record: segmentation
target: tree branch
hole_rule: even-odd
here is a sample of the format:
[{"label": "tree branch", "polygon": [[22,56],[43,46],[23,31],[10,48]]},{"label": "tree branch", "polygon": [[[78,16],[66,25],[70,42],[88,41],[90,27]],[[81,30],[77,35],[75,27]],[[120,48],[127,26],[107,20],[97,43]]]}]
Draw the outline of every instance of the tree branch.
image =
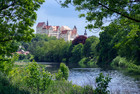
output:
[{"label": "tree branch", "polygon": [[107,9],[120,15],[127,18],[136,22],[140,22],[140,20],[133,18],[129,16],[125,15],[124,14],[112,9],[111,9],[108,7],[100,3],[98,3],[98,4]]},{"label": "tree branch", "polygon": [[0,43],[5,42],[6,42],[14,39],[12,37],[8,38],[10,39],[0,40]]},{"label": "tree branch", "polygon": [[11,4],[7,5],[4,5],[1,9],[0,7],[0,11],[1,11],[8,8],[9,7],[14,5],[16,1],[17,0],[14,0]]}]

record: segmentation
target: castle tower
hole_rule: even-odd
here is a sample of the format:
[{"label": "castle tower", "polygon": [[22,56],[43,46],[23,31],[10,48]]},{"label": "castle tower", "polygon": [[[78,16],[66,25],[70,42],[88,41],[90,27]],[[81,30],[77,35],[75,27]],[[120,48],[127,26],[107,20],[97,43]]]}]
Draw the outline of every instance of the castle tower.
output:
[{"label": "castle tower", "polygon": [[49,26],[48,19],[47,21],[47,28]]},{"label": "castle tower", "polygon": [[77,27],[75,25],[73,29],[76,29],[77,31]]},{"label": "castle tower", "polygon": [[85,28],[85,32],[84,34],[87,38],[87,33]]}]

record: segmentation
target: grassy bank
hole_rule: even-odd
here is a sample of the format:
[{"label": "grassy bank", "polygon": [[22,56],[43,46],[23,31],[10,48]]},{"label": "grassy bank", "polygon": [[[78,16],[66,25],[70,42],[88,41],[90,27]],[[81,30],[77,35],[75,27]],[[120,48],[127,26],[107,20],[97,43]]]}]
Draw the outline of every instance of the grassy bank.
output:
[{"label": "grassy bank", "polygon": [[139,75],[140,77],[140,65],[137,65],[133,62],[135,61],[129,61],[125,58],[118,56],[112,61],[111,65],[112,67],[118,70],[122,70],[126,73],[135,75]]}]

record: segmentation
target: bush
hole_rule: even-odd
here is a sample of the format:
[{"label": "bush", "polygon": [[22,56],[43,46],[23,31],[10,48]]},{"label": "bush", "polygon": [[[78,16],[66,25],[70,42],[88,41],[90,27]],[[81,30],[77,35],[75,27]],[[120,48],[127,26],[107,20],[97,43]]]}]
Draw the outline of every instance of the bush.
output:
[{"label": "bush", "polygon": [[34,55],[29,54],[25,55],[23,54],[19,54],[19,59],[17,60],[21,61],[21,60],[25,62],[27,62],[32,61],[34,57],[32,56]]},{"label": "bush", "polygon": [[118,56],[114,59],[113,60],[111,64],[112,67],[122,69],[123,68],[124,69],[129,73],[140,74],[140,66],[138,65],[133,64],[135,63],[135,62],[131,60],[130,61],[126,60],[126,58]]},{"label": "bush", "polygon": [[95,57],[91,59],[87,62],[87,65],[90,67],[97,67],[97,63],[96,65],[97,61],[97,57]]},{"label": "bush", "polygon": [[1,72],[0,73],[0,94],[31,94],[29,92],[22,89],[19,89],[19,87],[14,85],[10,82],[10,80],[6,75]]},{"label": "bush", "polygon": [[67,80],[69,75],[69,69],[63,62],[62,64],[61,62],[60,67],[57,74],[56,75],[56,80],[60,80],[64,79]]},{"label": "bush", "polygon": [[94,94],[94,91],[92,86],[88,85],[87,85],[83,87],[82,94]]},{"label": "bush", "polygon": [[99,75],[100,76],[96,78],[96,86],[97,86],[94,92],[96,94],[109,94],[109,90],[107,90],[108,84],[111,80],[112,79],[107,76],[105,78],[104,76],[101,72]]},{"label": "bush", "polygon": [[86,57],[82,58],[78,63],[80,66],[81,67],[83,68],[88,67],[96,67],[97,66],[96,63],[97,58],[96,57],[91,59]]},{"label": "bush", "polygon": [[10,80],[12,84],[13,85],[19,87],[21,89],[26,90],[24,91],[29,91],[30,93],[35,94],[43,93],[48,89],[49,85],[53,82],[52,79],[52,75],[47,71],[45,71],[45,69],[40,67],[36,62],[30,62],[32,63],[28,63],[25,67],[21,68],[18,67],[14,68],[13,69],[10,73],[9,76]]},{"label": "bush", "polygon": [[80,66],[81,67],[85,68],[87,66],[88,58],[85,57],[81,59],[78,63]]}]

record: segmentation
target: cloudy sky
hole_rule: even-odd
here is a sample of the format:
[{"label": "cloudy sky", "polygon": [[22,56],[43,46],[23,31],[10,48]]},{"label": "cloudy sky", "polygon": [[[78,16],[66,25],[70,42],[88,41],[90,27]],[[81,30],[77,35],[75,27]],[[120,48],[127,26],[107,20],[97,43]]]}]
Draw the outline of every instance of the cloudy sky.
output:
[{"label": "cloudy sky", "polygon": [[[85,22],[85,18],[79,18],[78,15],[81,14],[77,11],[74,10],[76,9],[72,6],[69,8],[61,8],[61,6],[54,0],[46,0],[46,1],[37,12],[37,20],[33,28],[36,30],[36,26],[38,22],[47,22],[47,20],[49,21],[49,25],[56,26],[64,26],[62,25],[70,27],[72,30],[75,24],[76,28],[77,26],[78,33],[79,35],[83,35],[85,30],[86,23]],[[87,30],[88,37],[89,36],[93,36],[91,35],[99,36],[99,32],[94,31],[92,32],[91,32]]]}]

